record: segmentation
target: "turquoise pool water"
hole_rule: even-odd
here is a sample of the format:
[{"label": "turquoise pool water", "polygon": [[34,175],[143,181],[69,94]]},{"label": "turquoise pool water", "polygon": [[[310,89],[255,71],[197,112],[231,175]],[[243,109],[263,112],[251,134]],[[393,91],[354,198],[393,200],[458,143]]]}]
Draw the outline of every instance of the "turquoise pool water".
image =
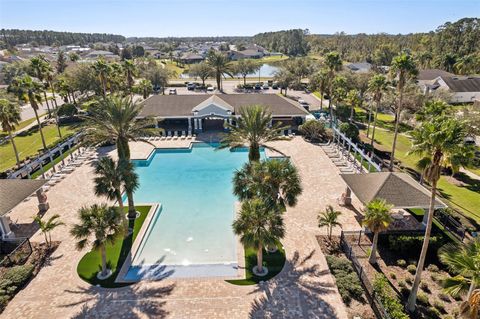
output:
[{"label": "turquoise pool water", "polygon": [[248,151],[245,149],[233,151],[225,150],[215,150],[215,144],[194,143],[192,149],[157,149],[147,161],[134,161],[141,185],[134,195],[135,203],[145,203],[160,202],[162,207],[152,220],[133,260],[125,279],[136,279],[155,276],[159,266],[163,266],[162,271],[173,271],[172,276],[180,277],[199,276],[235,276],[237,272],[237,243],[231,227],[234,217],[236,199],[232,192],[232,179],[234,171],[242,166],[248,159]]}]

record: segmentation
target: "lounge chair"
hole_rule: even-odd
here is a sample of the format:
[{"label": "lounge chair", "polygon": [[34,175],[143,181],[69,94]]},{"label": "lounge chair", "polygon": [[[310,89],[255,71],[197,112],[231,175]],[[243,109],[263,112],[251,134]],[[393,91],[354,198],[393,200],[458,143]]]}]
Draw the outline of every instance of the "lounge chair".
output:
[{"label": "lounge chair", "polygon": [[185,131],[182,131],[181,138],[183,140],[185,140],[186,136],[186,135]]},{"label": "lounge chair", "polygon": [[171,131],[167,131],[167,135],[166,139],[169,140],[172,138]]},{"label": "lounge chair", "polygon": [[178,138],[178,136],[177,131],[174,131],[173,140],[177,140]]}]

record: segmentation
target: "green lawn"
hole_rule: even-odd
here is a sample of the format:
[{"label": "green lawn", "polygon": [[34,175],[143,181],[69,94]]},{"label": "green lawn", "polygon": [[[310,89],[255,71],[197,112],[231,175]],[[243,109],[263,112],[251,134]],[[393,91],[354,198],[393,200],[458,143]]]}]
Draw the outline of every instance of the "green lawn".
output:
[{"label": "green lawn", "polygon": [[[120,236],[114,244],[108,245],[106,249],[107,255],[107,262],[108,266],[113,272],[112,276],[104,280],[98,280],[96,276],[101,269],[101,255],[99,250],[93,250],[84,255],[77,267],[77,272],[80,277],[87,282],[93,285],[99,285],[103,287],[112,288],[120,287],[130,285],[126,283],[120,284],[114,282],[127,256],[131,249],[132,245],[140,230],[151,207],[152,206],[137,206],[136,208],[140,215],[135,221],[133,234],[126,237]],[[125,212],[127,212],[128,207],[125,207]]]},{"label": "green lawn", "polygon": [[[377,118],[377,127],[378,127],[394,131],[394,124],[395,118],[392,114],[378,113]],[[355,119],[366,124],[368,121],[368,111],[359,107],[355,107]],[[413,128],[405,124],[401,123],[399,127],[399,132],[407,132]],[[372,121],[374,115],[372,112]]]},{"label": "green lawn", "polygon": [[268,253],[264,251],[263,258],[264,264],[268,269],[269,271],[267,275],[263,277],[257,277],[252,273],[252,269],[257,263],[256,250],[251,248],[245,249],[245,260],[246,270],[245,268],[246,275],[246,279],[230,280],[226,281],[230,283],[236,285],[253,285],[258,283],[261,281],[265,281],[270,279],[276,276],[282,270],[286,260],[285,253],[282,247],[281,243],[277,244],[278,250],[274,253]]},{"label": "green lawn", "polygon": [[[29,156],[37,155],[39,149],[43,148],[41,138],[38,129],[33,129],[21,133],[15,137],[15,141],[20,158],[22,160]],[[16,163],[15,155],[11,143],[6,143],[0,146],[0,172],[13,167]],[[50,146],[59,140],[58,133],[56,125],[52,124],[42,128],[44,134],[47,146]],[[78,125],[69,124],[67,125],[61,125],[62,137],[75,133],[78,129]]]},{"label": "green lawn", "polygon": [[[36,121],[36,119],[35,117],[21,122],[19,124],[16,128],[15,131],[19,131],[25,127]],[[0,137],[4,137],[8,135],[8,133],[2,130],[0,130]],[[43,114],[39,114],[40,119],[42,116],[46,114],[47,113],[41,113]]]}]

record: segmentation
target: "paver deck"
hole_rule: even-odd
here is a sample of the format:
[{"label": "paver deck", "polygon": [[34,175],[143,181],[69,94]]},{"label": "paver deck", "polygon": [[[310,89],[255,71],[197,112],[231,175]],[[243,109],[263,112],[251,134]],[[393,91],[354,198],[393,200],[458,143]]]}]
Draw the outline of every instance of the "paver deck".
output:
[{"label": "paver deck", "polygon": [[[315,237],[320,234],[325,234],[326,230],[317,228],[317,213],[329,204],[338,207],[337,201],[345,187],[336,167],[332,164],[320,147],[309,144],[298,137],[290,141],[276,142],[274,146],[290,157],[299,170],[304,190],[296,207],[288,208],[285,214],[286,235],[283,241],[287,256],[286,266],[278,276],[263,284],[251,286],[234,286],[220,279],[211,278],[189,279],[165,279],[161,281],[142,282],[118,289],[104,289],[91,286],[80,279],[76,272],[76,267],[84,252],[78,252],[68,231],[76,219],[76,211],[80,206],[105,201],[100,198],[96,198],[93,193],[92,168],[85,163],[47,193],[51,207],[45,217],[58,213],[67,226],[54,229],[51,239],[62,241],[51,260],[27,286],[10,303],[2,315],[3,318],[347,318],[346,310],[341,300]],[[11,213],[12,219],[22,223],[29,223],[36,211],[36,200],[32,199],[19,205]],[[340,207],[344,213],[340,217],[344,230],[360,229],[354,212]],[[141,158],[150,153],[153,146],[135,142],[132,146],[132,157]],[[156,141],[156,147],[182,147],[191,141]],[[31,240],[42,241],[42,236],[37,232]]]}]

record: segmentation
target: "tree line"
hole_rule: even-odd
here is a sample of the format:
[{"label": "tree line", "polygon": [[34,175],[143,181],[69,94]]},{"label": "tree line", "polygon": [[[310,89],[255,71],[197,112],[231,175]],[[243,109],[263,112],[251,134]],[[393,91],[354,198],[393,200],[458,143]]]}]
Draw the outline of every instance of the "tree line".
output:
[{"label": "tree line", "polygon": [[0,48],[10,48],[18,44],[33,43],[40,45],[56,46],[65,45],[84,45],[97,42],[111,42],[120,43],[126,40],[125,36],[120,35],[101,33],[88,33],[66,32],[43,30],[30,30],[8,29],[1,29],[1,35]]},{"label": "tree line", "polygon": [[296,29],[288,30],[274,32],[270,32],[260,33],[253,36],[253,42],[262,46],[266,48],[271,51],[283,53],[290,56],[299,56],[306,55],[309,50],[309,46],[307,41],[306,36],[309,32],[308,30]]}]

